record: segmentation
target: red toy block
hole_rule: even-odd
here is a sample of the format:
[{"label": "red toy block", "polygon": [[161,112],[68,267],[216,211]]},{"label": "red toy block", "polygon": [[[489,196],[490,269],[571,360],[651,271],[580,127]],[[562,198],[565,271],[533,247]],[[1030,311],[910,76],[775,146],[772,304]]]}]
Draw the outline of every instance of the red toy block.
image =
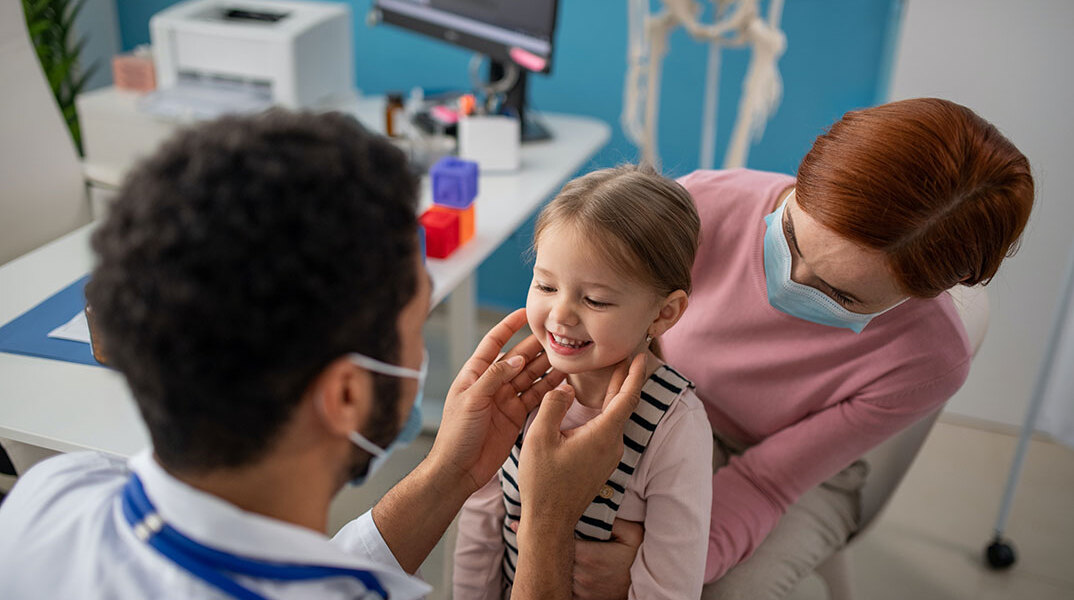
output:
[{"label": "red toy block", "polygon": [[441,205],[434,204],[430,209],[430,211],[451,213],[457,215],[459,222],[459,237],[460,245],[464,245],[470,241],[473,237],[475,229],[475,203],[471,203],[466,209],[459,209]]},{"label": "red toy block", "polygon": [[448,257],[460,244],[460,224],[458,214],[441,211],[428,210],[420,216],[419,220],[425,229],[426,235],[426,256],[441,259]]}]

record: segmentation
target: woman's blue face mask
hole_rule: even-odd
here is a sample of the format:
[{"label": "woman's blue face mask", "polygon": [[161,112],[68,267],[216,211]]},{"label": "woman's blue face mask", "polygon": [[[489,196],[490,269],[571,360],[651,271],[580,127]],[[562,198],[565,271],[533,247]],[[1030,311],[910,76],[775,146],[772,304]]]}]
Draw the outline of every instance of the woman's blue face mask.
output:
[{"label": "woman's blue face mask", "polygon": [[771,306],[791,316],[822,325],[844,328],[860,333],[872,319],[903,303],[905,299],[882,311],[865,314],[851,312],[820,290],[791,280],[792,262],[791,251],[782,226],[784,214],[790,194],[778,209],[764,218],[767,227],[764,239],[764,265],[768,300]]},{"label": "woman's blue face mask", "polygon": [[356,486],[361,485],[383,465],[392,452],[413,442],[421,432],[423,390],[428,369],[428,352],[425,350],[420,371],[386,363],[358,353],[349,354],[348,358],[355,364],[367,370],[394,377],[417,379],[418,385],[413,404],[408,419],[394,440],[385,448],[381,448],[356,431],[352,431],[348,436],[352,443],[369,453],[373,456],[364,474],[354,479],[350,483]]}]

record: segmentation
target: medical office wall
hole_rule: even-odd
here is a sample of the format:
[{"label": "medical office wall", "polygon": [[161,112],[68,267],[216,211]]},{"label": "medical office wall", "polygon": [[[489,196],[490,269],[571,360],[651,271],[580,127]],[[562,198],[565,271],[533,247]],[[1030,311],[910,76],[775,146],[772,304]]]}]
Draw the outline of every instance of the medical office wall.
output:
[{"label": "medical office wall", "polygon": [[[993,123],[1028,156],[1034,176],[1038,197],[1019,252],[1005,263],[987,289],[992,303],[989,330],[966,383],[948,405],[947,412],[993,423],[1020,427],[1043,359],[1057,308],[1068,257],[1074,248],[1074,202],[1070,201],[1074,184],[1070,146],[1074,131],[1071,109],[1074,104],[1074,84],[1069,63],[1074,53],[1074,3],[1064,0],[1025,0],[1016,4],[1002,0],[946,0],[942,2],[910,2],[907,7],[893,68],[892,99],[932,95],[945,97],[968,106]],[[1068,391],[1062,394],[1062,411],[1068,423],[1074,423],[1074,394]],[[1068,373],[1072,364],[1056,364],[1055,370]]]},{"label": "medical office wall", "polygon": [[[885,98],[903,0],[786,0],[782,23],[789,46],[779,65],[784,81],[784,100],[766,128],[765,136],[750,150],[749,167],[792,173],[815,137],[848,110],[872,105]],[[590,169],[637,160],[636,148],[628,142],[619,125],[626,65],[627,7],[626,0],[560,0],[552,75],[530,77],[530,103],[538,111],[592,115],[610,124],[614,132],[608,146],[593,159]],[[369,27],[364,23],[371,0],[351,0],[354,19],[356,84],[365,95],[420,86],[430,89],[468,88],[469,52],[387,26]],[[659,151],[667,174],[678,176],[697,168],[707,48],[679,30],[671,38],[662,84]],[[531,268],[521,257],[530,244],[533,221],[526,223],[479,271],[479,300],[484,304],[506,309],[524,304]],[[740,88],[749,53],[738,48],[723,51],[718,114],[716,165],[721,164],[737,111]],[[175,0],[115,0],[124,50],[148,42],[148,18]],[[706,5],[705,20],[713,20],[710,1]]]}]

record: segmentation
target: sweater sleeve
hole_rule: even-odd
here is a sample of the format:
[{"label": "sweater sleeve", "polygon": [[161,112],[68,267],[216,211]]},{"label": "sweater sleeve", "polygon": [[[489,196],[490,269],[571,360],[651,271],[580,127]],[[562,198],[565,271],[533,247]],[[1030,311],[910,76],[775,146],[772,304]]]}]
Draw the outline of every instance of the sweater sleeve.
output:
[{"label": "sweater sleeve", "polygon": [[945,373],[913,388],[896,391],[878,397],[858,396],[823,409],[775,433],[731,460],[712,476],[713,497],[705,581],[714,581],[740,562],[751,555],[775,526],[788,507],[804,493],[831,477],[883,441],[937,409],[960,388],[968,373],[968,358]]},{"label": "sweater sleeve", "polygon": [[692,401],[677,408],[685,408],[665,417],[644,455],[650,464],[645,472],[638,471],[644,478],[645,512],[643,541],[631,568],[630,599],[667,599],[699,598],[703,583],[705,550],[711,502],[711,489],[707,483],[712,475],[712,433],[700,401],[691,392],[687,397]]},{"label": "sweater sleeve", "polygon": [[453,587],[453,598],[460,600],[482,599],[499,600],[502,595],[502,563],[504,552],[504,545],[501,531],[506,513],[503,503],[501,486],[498,476],[494,476],[488,483],[476,492],[464,503],[459,516],[458,533],[454,556]]}]

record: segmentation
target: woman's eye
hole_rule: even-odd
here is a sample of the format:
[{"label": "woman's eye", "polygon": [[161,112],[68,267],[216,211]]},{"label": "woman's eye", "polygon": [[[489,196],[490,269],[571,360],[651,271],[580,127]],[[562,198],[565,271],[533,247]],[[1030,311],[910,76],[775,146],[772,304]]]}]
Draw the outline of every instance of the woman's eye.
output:
[{"label": "woman's eye", "polygon": [[794,233],[785,221],[783,224],[784,233],[791,251],[797,253],[797,244]]},{"label": "woman's eye", "polygon": [[844,306],[848,306],[853,303],[853,300],[838,292],[832,291],[831,295],[839,303]]}]

